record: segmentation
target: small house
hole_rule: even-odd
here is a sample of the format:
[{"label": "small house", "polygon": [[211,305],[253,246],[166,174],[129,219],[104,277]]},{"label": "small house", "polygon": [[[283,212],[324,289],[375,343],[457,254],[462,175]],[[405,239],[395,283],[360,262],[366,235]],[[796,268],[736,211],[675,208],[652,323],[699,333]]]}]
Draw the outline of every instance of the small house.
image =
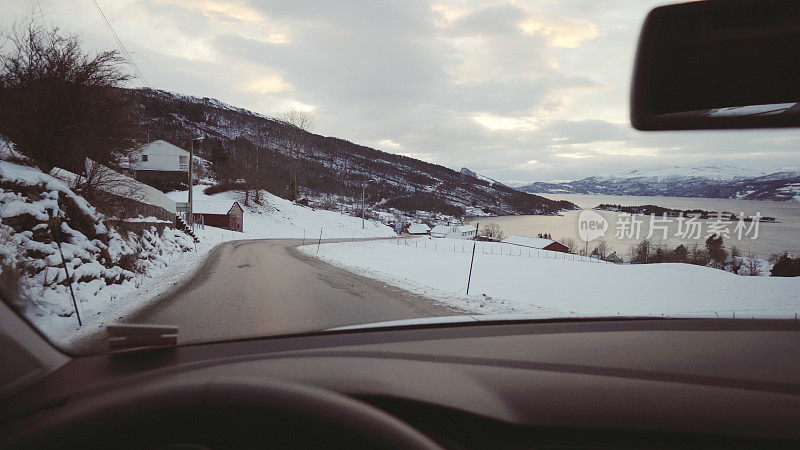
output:
[{"label": "small house", "polygon": [[457,225],[436,225],[430,232],[430,236],[440,238],[461,239],[474,239],[476,236],[476,228],[468,225]]},{"label": "small house", "polygon": [[476,227],[471,226],[467,225],[457,225],[452,227],[450,232],[446,236],[447,238],[456,239],[473,239],[476,237],[477,233]]},{"label": "small house", "polygon": [[615,251],[610,254],[606,256],[605,260],[616,264],[622,264],[624,261]]},{"label": "small house", "polygon": [[408,226],[407,231],[409,234],[416,235],[424,235],[428,234],[431,230],[427,224],[421,223],[413,223]]},{"label": "small house", "polygon": [[500,241],[503,243],[536,249],[560,252],[565,253],[570,253],[569,248],[565,245],[550,239],[526,236],[522,235],[513,235]]},{"label": "small house", "polygon": [[135,179],[164,192],[186,189],[188,185],[189,153],[181,148],[162,140],[156,140],[136,150],[128,159],[128,169]]},{"label": "small house", "polygon": [[447,234],[451,231],[452,227],[448,225],[436,225],[430,232],[431,237],[442,238],[446,237]]},{"label": "small house", "polygon": [[161,140],[156,140],[138,149],[133,155],[129,157],[129,168],[135,172],[142,171],[181,172],[187,173],[189,169],[189,152],[168,142]]},{"label": "small house", "polygon": [[194,201],[192,211],[195,224],[211,226],[241,232],[243,231],[243,209],[239,203],[235,201]]}]

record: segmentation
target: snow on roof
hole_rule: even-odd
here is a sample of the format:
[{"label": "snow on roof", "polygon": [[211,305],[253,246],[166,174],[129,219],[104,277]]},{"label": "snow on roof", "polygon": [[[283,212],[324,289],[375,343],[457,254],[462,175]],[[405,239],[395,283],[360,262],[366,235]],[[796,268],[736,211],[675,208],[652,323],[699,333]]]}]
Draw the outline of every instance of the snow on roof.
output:
[{"label": "snow on roof", "polygon": [[426,233],[430,231],[430,227],[426,224],[422,223],[414,223],[408,226],[408,232],[412,234]]},{"label": "snow on roof", "polygon": [[463,233],[467,232],[471,232],[475,231],[475,227],[467,225],[461,225],[454,228],[459,232]]},{"label": "snow on roof", "polygon": [[[163,208],[172,213],[176,213],[176,208],[175,201],[157,189],[113,170],[87,158],[85,162],[85,166],[87,173],[94,173],[100,175],[104,181],[99,189],[106,192],[147,204],[157,206]],[[66,177],[77,177],[77,175],[63,169],[57,169],[59,173]]]},{"label": "snow on roof", "polygon": [[156,155],[173,155],[188,156],[189,152],[183,149],[163,140],[156,140],[140,148],[138,152],[141,154]]},{"label": "snow on roof", "polygon": [[434,226],[434,227],[431,231],[432,234],[445,234],[449,233],[452,229],[452,227],[448,225],[442,225],[441,224]]},{"label": "snow on roof", "polygon": [[193,206],[192,210],[193,214],[210,214],[227,215],[228,213],[236,202],[228,200],[229,201],[209,201],[202,200],[198,201],[193,201]]},{"label": "snow on roof", "polygon": [[549,239],[533,237],[521,235],[513,235],[504,239],[500,242],[517,245],[539,249],[542,249],[555,242],[555,241]]}]

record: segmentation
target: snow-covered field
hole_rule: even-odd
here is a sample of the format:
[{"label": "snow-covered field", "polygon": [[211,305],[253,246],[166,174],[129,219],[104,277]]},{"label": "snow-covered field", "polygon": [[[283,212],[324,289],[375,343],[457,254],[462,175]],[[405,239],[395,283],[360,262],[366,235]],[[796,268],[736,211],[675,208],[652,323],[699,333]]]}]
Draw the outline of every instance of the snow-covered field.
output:
[{"label": "snow-covered field", "polygon": [[[362,230],[362,219],[337,212],[297,205],[292,202],[266,192],[261,192],[262,205],[257,205],[252,202],[249,207],[244,205],[244,195],[236,192],[225,192],[213,195],[207,195],[202,191],[209,186],[199,185],[193,189],[193,200],[200,202],[225,202],[226,205],[235,200],[244,208],[244,234],[250,238],[319,238],[321,230],[323,239],[342,238],[387,237],[396,236],[395,232],[389,227],[379,222],[367,220]],[[177,202],[187,202],[188,191],[176,191],[166,194]]]},{"label": "snow-covered field", "polygon": [[529,257],[528,249],[495,243],[478,242],[469,296],[465,294],[471,255],[472,241],[421,238],[412,240],[391,240],[349,243],[322,244],[317,254],[317,246],[301,246],[301,251],[358,274],[371,277],[472,313],[488,314],[523,313],[543,317],[612,316],[619,315],[725,317],[771,317],[789,318],[800,312],[800,278],[746,277],[715,269],[684,264],[619,265],[607,263],[554,259],[554,253],[538,258],[534,249]]}]

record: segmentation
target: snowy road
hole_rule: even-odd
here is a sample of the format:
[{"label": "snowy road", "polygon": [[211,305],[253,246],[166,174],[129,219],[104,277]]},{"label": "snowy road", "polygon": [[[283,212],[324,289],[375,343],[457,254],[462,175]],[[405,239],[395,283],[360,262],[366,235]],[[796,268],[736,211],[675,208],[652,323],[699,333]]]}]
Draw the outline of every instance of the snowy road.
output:
[{"label": "snowy road", "polygon": [[299,253],[293,248],[302,241],[293,239],[232,241],[221,244],[211,251],[206,262],[186,284],[126,321],[130,323],[172,324],[180,326],[179,339],[182,343],[303,332],[343,325],[408,318],[458,314],[457,311],[374,280],[355,275]]}]

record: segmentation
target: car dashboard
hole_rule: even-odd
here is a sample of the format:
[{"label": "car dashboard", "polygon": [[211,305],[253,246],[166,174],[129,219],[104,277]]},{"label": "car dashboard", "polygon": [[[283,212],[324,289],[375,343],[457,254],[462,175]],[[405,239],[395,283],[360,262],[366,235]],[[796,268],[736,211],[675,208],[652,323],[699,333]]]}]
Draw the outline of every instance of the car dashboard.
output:
[{"label": "car dashboard", "polygon": [[446,448],[573,448],[754,447],[796,447],[800,442],[800,322],[792,320],[700,319],[590,319],[563,321],[549,320],[366,329],[192,345],[75,358],[63,367],[2,403],[0,418],[5,428],[42,420],[78,400],[180,374],[208,377],[242,377],[290,381],[335,392],[379,408],[415,428]]}]

